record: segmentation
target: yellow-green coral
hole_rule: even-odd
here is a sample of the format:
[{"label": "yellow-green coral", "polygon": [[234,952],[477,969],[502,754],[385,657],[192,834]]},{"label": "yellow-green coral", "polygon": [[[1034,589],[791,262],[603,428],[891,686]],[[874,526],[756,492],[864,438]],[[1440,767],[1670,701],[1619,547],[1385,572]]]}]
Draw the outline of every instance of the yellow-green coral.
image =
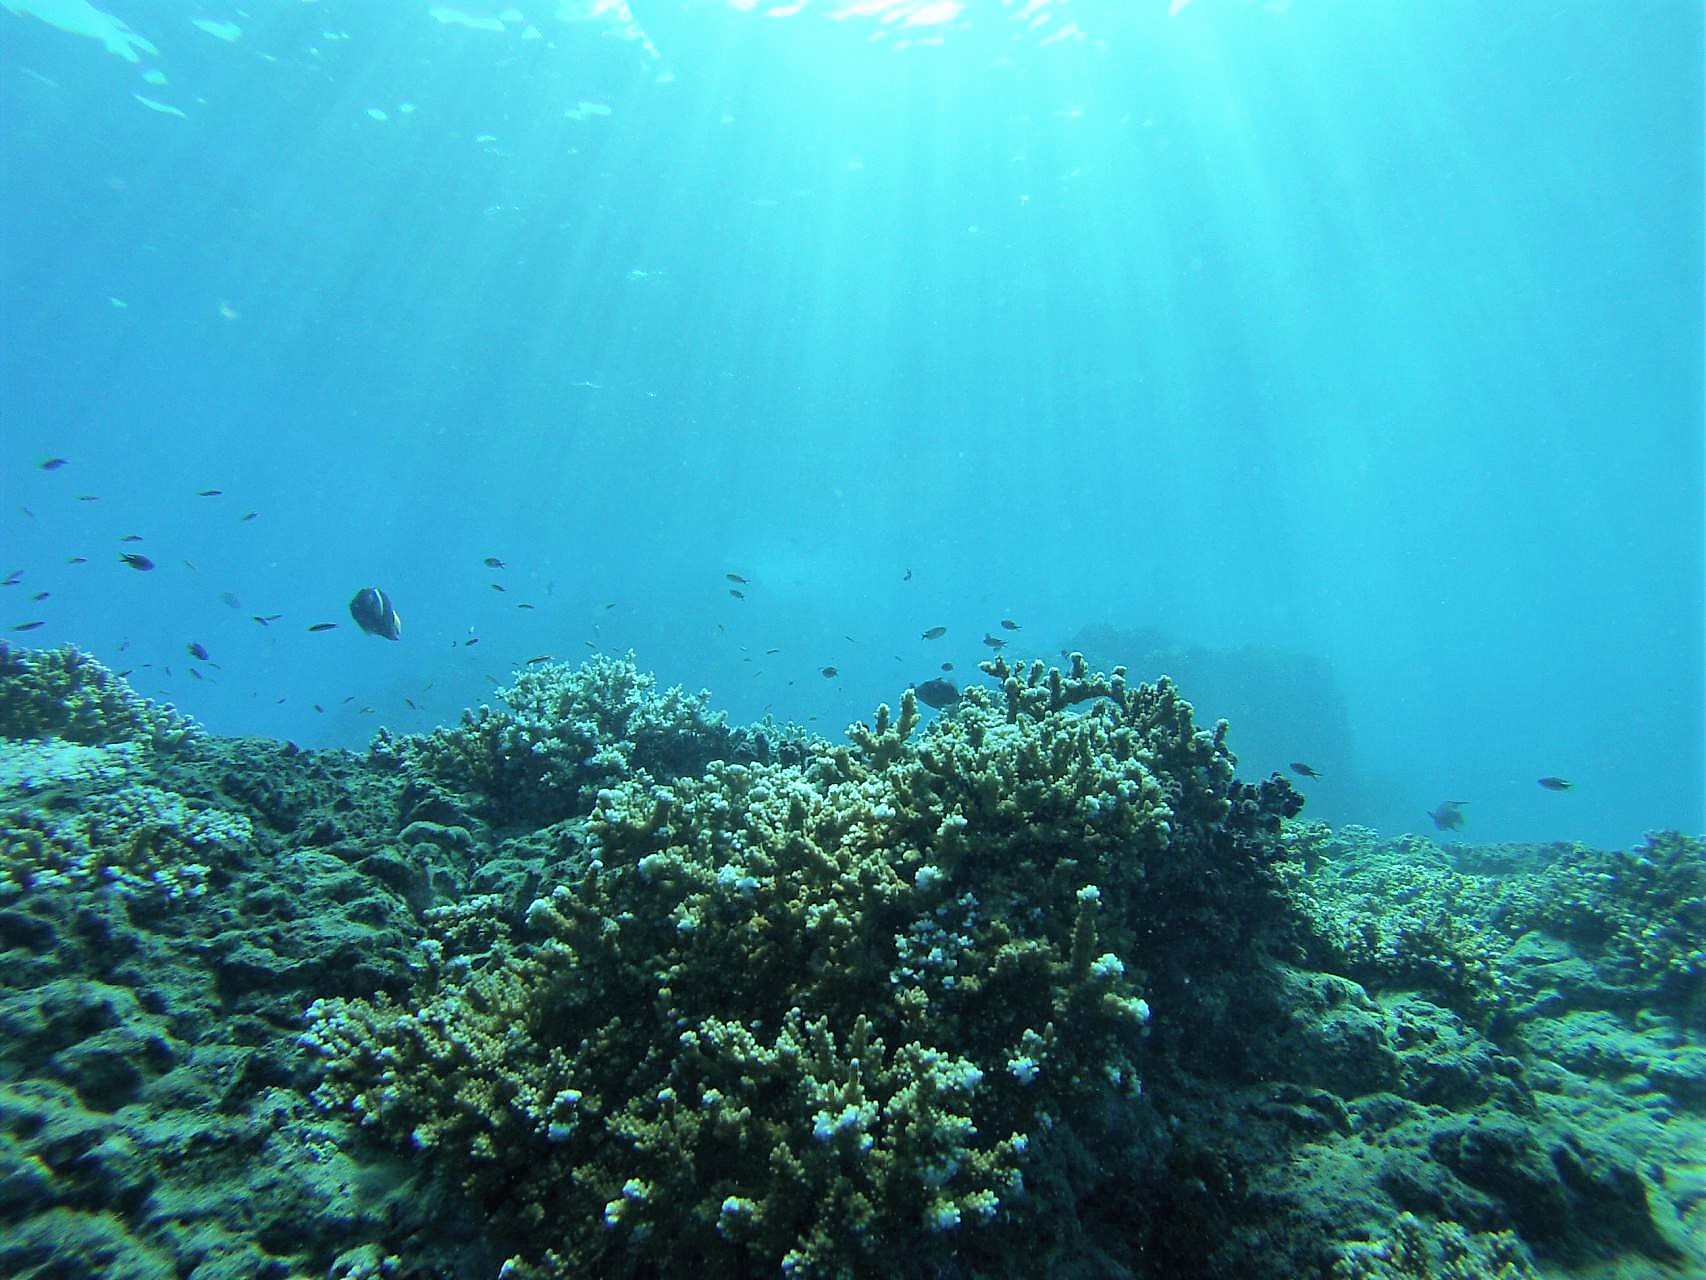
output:
[{"label": "yellow-green coral", "polygon": [[21,739],[56,738],[87,745],[135,742],[166,749],[180,744],[197,731],[195,726],[171,708],[153,703],[133,692],[125,681],[89,656],[72,647],[41,651],[17,648],[0,641],[0,738]]},{"label": "yellow-green coral", "polygon": [[1137,1170],[1160,1146],[1141,1088],[1150,1011],[1145,976],[1159,966],[1233,964],[1270,900],[1269,862],[1279,821],[1297,802],[1283,782],[1250,787],[1235,781],[1223,731],[1199,732],[1174,689],[1091,675],[1078,659],[1067,673],[989,663],[999,689],[975,690],[920,735],[914,696],[795,764],[713,761],[701,776],[616,778],[596,792],[590,826],[597,853],[578,880],[539,897],[516,930],[463,909],[441,914],[427,982],[407,1006],[350,1000],[317,1004],[305,1040],[325,1061],[318,1097],[410,1142],[484,1204],[517,1244],[518,1265],[623,1275],[693,1268],[713,1274],[921,1274],[954,1258],[995,1257],[1028,1222],[1060,1229],[1115,1164]]}]

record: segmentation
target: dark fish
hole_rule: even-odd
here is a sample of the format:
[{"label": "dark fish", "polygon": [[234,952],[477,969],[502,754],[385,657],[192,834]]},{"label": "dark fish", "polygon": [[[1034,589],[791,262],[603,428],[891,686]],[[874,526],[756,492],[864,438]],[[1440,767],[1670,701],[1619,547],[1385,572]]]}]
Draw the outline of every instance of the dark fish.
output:
[{"label": "dark fish", "polygon": [[738,574],[730,572],[725,574],[726,579],[731,582],[741,585],[749,585],[749,580]]},{"label": "dark fish", "polygon": [[552,660],[552,656],[548,654],[542,654],[533,656],[527,659],[525,665],[535,665],[545,663]]},{"label": "dark fish", "polygon": [[194,658],[203,661],[209,661],[209,654],[205,647],[199,642],[190,642],[186,647],[189,654]]},{"label": "dark fish", "polygon": [[517,609],[526,610],[534,610],[537,608],[533,603],[521,602],[516,605]]},{"label": "dark fish", "polygon": [[1300,776],[1313,779],[1321,776],[1315,768],[1306,763],[1293,761],[1289,766],[1292,771]]},{"label": "dark fish", "polygon": [[39,465],[41,470],[48,471],[53,471],[67,465],[68,460],[61,457],[52,457],[42,461]]},{"label": "dark fish", "polygon": [[356,623],[365,633],[395,641],[401,638],[401,620],[390,599],[384,591],[376,587],[364,587],[357,592],[350,602],[349,610]]},{"label": "dark fish", "polygon": [[939,678],[933,678],[915,686],[916,697],[927,705],[938,710],[957,703],[960,699],[960,692],[952,682]]},{"label": "dark fish", "polygon": [[768,656],[774,655],[780,652],[780,648],[772,648],[765,650],[765,655]]},{"label": "dark fish", "polygon": [[839,674],[837,668],[830,666],[821,667],[821,673],[826,679],[835,679]]},{"label": "dark fish", "polygon": [[954,668],[954,664],[950,661],[946,662],[943,662],[940,669],[945,672],[951,672]]},{"label": "dark fish", "polygon": [[1440,803],[1438,807],[1428,815],[1438,830],[1456,830],[1464,827],[1465,819],[1461,809],[1467,802],[1446,800]]},{"label": "dark fish", "polygon": [[324,713],[324,708],[320,703],[316,703],[312,706],[317,713]]},{"label": "dark fish", "polygon": [[241,601],[234,592],[225,591],[220,593],[218,598],[228,607],[238,611],[243,607]]},{"label": "dark fish", "polygon": [[470,637],[462,642],[464,647],[469,647],[479,643],[479,637]]},{"label": "dark fish", "polygon": [[330,622],[323,622],[310,625],[308,628],[309,632],[314,633],[328,632],[337,628],[339,624]]},{"label": "dark fish", "polygon": [[202,680],[205,678],[199,670],[193,667],[188,669],[190,675],[195,679]]},{"label": "dark fish", "polygon": [[1565,779],[1554,776],[1547,776],[1538,779],[1538,785],[1545,789],[1552,791],[1564,791],[1572,789],[1573,783]]},{"label": "dark fish", "polygon": [[603,606],[606,611],[612,610],[617,607],[617,602],[608,602]]},{"label": "dark fish", "polygon": [[120,539],[121,543],[136,543],[144,540],[141,535],[130,534],[125,536]]},{"label": "dark fish", "polygon": [[197,496],[206,497],[212,497],[221,496],[223,491],[216,488],[206,489],[197,492]]},{"label": "dark fish", "polygon": [[994,649],[998,650],[1005,647],[1006,643],[1003,639],[996,637],[991,634],[986,632],[982,642],[985,645]]},{"label": "dark fish", "polygon": [[243,521],[251,521],[257,518],[259,513],[256,511],[250,511],[240,518]]},{"label": "dark fish", "polygon": [[123,553],[120,557],[122,562],[139,571],[151,571],[155,566],[153,561],[146,556],[139,553]]},{"label": "dark fish", "polygon": [[490,569],[503,569],[507,567],[504,561],[500,558],[494,556],[490,556],[483,559],[483,564]]},{"label": "dark fish", "polygon": [[912,580],[913,575],[912,571],[909,567],[905,572],[902,580],[903,582]]},{"label": "dark fish", "polygon": [[71,557],[67,562],[70,565],[78,565],[87,563],[87,558],[79,555]]},{"label": "dark fish", "polygon": [[419,706],[409,697],[405,696],[404,701],[411,710],[419,710]]},{"label": "dark fish", "polygon": [[186,568],[193,572],[199,572],[198,566],[193,562],[185,558],[182,562]]},{"label": "dark fish", "polygon": [[1002,619],[1000,623],[1002,628],[1011,631],[1017,631],[1021,629],[1021,625],[1011,619]]},{"label": "dark fish", "polygon": [[40,602],[50,598],[51,593],[47,591],[42,591],[34,594],[31,598],[32,602]]},{"label": "dark fish", "polygon": [[933,640],[943,637],[947,632],[946,626],[936,626],[926,630],[921,634],[921,638],[925,640]]},{"label": "dark fish", "polygon": [[20,569],[14,571],[7,575],[3,581],[0,581],[0,586],[7,586],[16,585],[22,578],[24,571]]},{"label": "dark fish", "polygon": [[284,615],[280,614],[274,614],[272,615],[252,615],[253,621],[264,626],[270,625],[271,622],[278,620]]},{"label": "dark fish", "polygon": [[488,585],[494,592],[505,593],[507,589],[499,583],[492,583]]},{"label": "dark fish", "polygon": [[83,502],[91,502],[99,500],[99,495],[88,494],[78,495],[78,501]]},{"label": "dark fish", "polygon": [[735,588],[729,588],[729,594],[736,599],[744,599],[745,597],[744,593]]},{"label": "dark fish", "polygon": [[29,632],[44,626],[45,622],[40,620],[36,620],[16,625],[11,629],[15,632]]}]

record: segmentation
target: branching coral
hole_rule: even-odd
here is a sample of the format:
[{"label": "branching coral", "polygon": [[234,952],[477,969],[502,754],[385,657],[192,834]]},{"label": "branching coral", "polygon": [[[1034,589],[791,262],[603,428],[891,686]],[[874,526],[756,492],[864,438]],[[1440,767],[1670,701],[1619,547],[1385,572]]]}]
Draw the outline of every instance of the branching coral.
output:
[{"label": "branching coral", "polygon": [[133,692],[124,680],[90,657],[71,647],[42,651],[19,649],[0,642],[0,738],[27,739],[55,737],[85,745],[104,745],[131,741],[162,749],[176,747],[197,731],[194,725],[171,708],[152,703]]},{"label": "branching coral", "polygon": [[[629,732],[627,759],[669,758],[679,774],[575,775],[576,787],[598,780],[591,825],[599,853],[581,878],[534,901],[524,931],[495,927],[472,941],[467,913],[442,915],[430,981],[408,1007],[356,1001],[318,1004],[306,1040],[325,1062],[318,1098],[410,1141],[486,1206],[516,1242],[517,1264],[624,1275],[694,1268],[709,1274],[914,1274],[999,1253],[1016,1231],[1066,1223],[1115,1166],[1129,1177],[1156,1162],[1157,1124],[1141,1093],[1152,972],[1236,963],[1273,888],[1269,867],[1279,821],[1297,802],[1282,781],[1252,787],[1236,782],[1223,728],[1199,733],[1174,689],[1091,675],[1078,659],[1067,673],[987,664],[1002,688],[972,691],[920,735],[913,696],[795,764],[711,760],[699,776]],[[631,725],[630,689],[620,683],[586,689],[617,704],[584,717],[606,736]],[[537,784],[559,795],[569,783],[541,775]]]}]

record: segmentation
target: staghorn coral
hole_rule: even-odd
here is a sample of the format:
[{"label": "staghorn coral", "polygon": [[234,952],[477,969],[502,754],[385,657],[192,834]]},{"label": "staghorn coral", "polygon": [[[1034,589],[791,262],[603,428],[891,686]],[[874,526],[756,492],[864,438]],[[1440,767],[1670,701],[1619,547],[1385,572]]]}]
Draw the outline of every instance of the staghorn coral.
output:
[{"label": "staghorn coral", "polygon": [[435,914],[425,981],[408,1001],[329,1000],[314,1005],[303,1041],[324,1064],[317,1099],[405,1142],[480,1203],[515,1249],[509,1274],[658,1274],[692,1267],[711,1275],[923,1274],[951,1264],[994,1271],[1019,1232],[1062,1249],[1088,1229],[1080,1208],[1100,1187],[1156,1170],[1165,1140],[1143,1091],[1152,982],[1169,991],[1240,962],[1274,905],[1271,863],[1279,821],[1298,801],[1282,780],[1253,787],[1236,782],[1223,728],[1201,733],[1169,683],[1134,688],[1074,661],[1068,672],[985,664],[1001,688],[973,691],[920,735],[914,695],[796,763],[712,761],[700,776],[614,778],[597,791],[591,825],[597,848],[582,877],[535,900],[522,927],[474,904]]},{"label": "staghorn coral", "polygon": [[108,745],[131,741],[164,750],[178,747],[198,731],[195,725],[168,706],[157,705],[136,694],[123,679],[72,646],[43,651],[18,648],[0,641],[0,738],[23,740],[55,737],[85,745]]}]

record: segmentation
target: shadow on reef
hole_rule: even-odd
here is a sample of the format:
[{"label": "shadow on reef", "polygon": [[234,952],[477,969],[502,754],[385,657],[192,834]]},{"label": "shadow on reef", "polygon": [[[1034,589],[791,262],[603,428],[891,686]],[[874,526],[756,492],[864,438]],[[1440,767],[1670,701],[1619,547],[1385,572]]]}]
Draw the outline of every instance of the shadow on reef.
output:
[{"label": "shadow on reef", "polygon": [[1173,685],[995,660],[958,708],[922,727],[910,693],[835,743],[775,724],[731,729],[701,696],[661,690],[628,659],[530,668],[495,708],[427,736],[378,735],[367,757],[207,736],[79,654],[0,648],[0,1187],[0,1271],[21,1276],[728,1275],[1358,1277],[1533,1276],[1618,1265],[1629,1275],[1706,1265],[1706,1054],[1699,1042],[1706,874],[1700,842],[1666,835],[1627,855],[1559,848],[1484,875],[1426,844],[1293,821],[1301,801],[1284,781],[1239,782],[1220,726],[1200,730]]}]

